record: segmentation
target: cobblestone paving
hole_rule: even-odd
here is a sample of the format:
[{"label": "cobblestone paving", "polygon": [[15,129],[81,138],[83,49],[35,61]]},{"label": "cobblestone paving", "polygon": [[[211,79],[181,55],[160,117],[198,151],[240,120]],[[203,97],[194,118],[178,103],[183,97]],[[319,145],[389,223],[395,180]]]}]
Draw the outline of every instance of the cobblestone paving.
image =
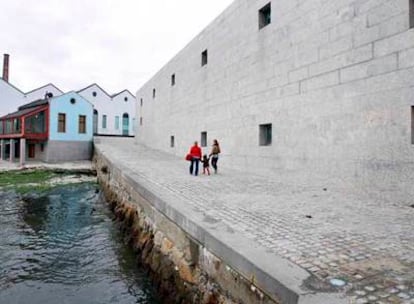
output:
[{"label": "cobblestone paving", "polygon": [[[111,158],[116,157],[117,161],[130,168],[134,168],[134,172],[154,187],[185,199],[189,206],[195,210],[204,213],[206,221],[219,221],[271,252],[288,259],[311,273],[319,283],[308,287],[322,291],[336,289],[347,293],[351,303],[406,303],[414,304],[414,208],[408,204],[384,202],[371,198],[356,190],[337,187],[325,188],[321,182],[313,181],[310,185],[297,184],[293,176],[279,176],[265,177],[248,175],[242,172],[231,171],[223,169],[217,175],[193,177],[188,174],[188,163],[176,157],[135,145],[131,139],[98,139],[99,147]],[[343,287],[332,286],[331,279],[340,279],[346,283]]]}]

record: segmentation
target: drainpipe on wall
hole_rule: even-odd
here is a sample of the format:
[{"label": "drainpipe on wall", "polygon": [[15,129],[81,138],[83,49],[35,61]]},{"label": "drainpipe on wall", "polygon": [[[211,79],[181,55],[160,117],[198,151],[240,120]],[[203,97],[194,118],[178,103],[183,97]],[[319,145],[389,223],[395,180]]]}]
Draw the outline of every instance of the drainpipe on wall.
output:
[{"label": "drainpipe on wall", "polygon": [[9,54],[4,54],[3,65],[3,77],[2,77],[4,81],[9,82]]}]

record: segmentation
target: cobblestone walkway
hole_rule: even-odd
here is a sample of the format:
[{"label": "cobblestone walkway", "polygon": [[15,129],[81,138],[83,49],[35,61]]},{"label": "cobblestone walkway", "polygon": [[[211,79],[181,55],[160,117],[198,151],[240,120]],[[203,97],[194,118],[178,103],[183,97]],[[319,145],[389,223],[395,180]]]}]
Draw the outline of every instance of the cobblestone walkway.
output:
[{"label": "cobblestone walkway", "polygon": [[[317,279],[308,287],[321,291],[337,290],[348,294],[350,303],[407,303],[414,304],[414,208],[409,203],[385,203],[353,191],[337,187],[333,189],[325,188],[316,182],[312,185],[296,184],[292,178],[255,176],[219,168],[219,174],[209,176],[201,175],[197,177],[188,175],[188,163],[182,159],[134,144],[133,139],[102,139],[96,140],[99,147],[107,157],[133,169],[140,177],[174,195],[178,195],[188,202],[189,207],[199,212],[203,212],[207,221],[219,221],[267,250],[289,260],[305,269]],[[338,283],[345,282],[344,286],[334,286],[332,279],[339,279]]]}]

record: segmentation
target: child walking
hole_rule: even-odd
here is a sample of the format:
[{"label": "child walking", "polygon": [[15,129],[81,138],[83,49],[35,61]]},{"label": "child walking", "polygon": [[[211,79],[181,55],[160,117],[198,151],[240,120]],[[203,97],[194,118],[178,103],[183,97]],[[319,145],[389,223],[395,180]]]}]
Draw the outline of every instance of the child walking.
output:
[{"label": "child walking", "polygon": [[209,157],[208,159],[207,155],[204,155],[202,159],[200,160],[203,164],[203,174],[206,174],[206,171],[208,175],[210,175],[209,164]]}]

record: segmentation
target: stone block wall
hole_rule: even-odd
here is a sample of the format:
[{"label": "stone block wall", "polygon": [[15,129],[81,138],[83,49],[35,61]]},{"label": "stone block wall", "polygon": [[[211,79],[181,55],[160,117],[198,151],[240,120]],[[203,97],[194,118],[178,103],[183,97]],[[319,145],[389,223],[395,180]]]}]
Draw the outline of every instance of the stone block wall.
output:
[{"label": "stone block wall", "polygon": [[91,160],[93,151],[93,146],[92,142],[86,141],[55,141],[49,140],[45,146],[45,161],[48,162],[76,161],[81,160]]},{"label": "stone block wall", "polygon": [[[396,187],[408,194],[413,194],[410,185],[414,170],[413,120],[414,92],[414,28],[410,28],[414,17],[410,15],[410,0],[292,0],[288,1],[264,0],[236,0],[137,92],[137,119],[142,118],[142,126],[138,122],[137,142],[183,157],[194,140],[200,140],[200,132],[207,132],[208,146],[202,149],[207,152],[213,139],[218,139],[222,147],[221,165],[261,174],[277,174],[305,182],[318,178],[361,187]],[[272,124],[272,144],[264,146],[259,145],[259,128],[261,124]],[[260,29],[258,25],[258,10],[271,3],[271,23]],[[208,63],[201,65],[201,53],[208,49]],[[170,81],[174,73],[175,85]],[[171,136],[175,144],[171,148]]]}]

